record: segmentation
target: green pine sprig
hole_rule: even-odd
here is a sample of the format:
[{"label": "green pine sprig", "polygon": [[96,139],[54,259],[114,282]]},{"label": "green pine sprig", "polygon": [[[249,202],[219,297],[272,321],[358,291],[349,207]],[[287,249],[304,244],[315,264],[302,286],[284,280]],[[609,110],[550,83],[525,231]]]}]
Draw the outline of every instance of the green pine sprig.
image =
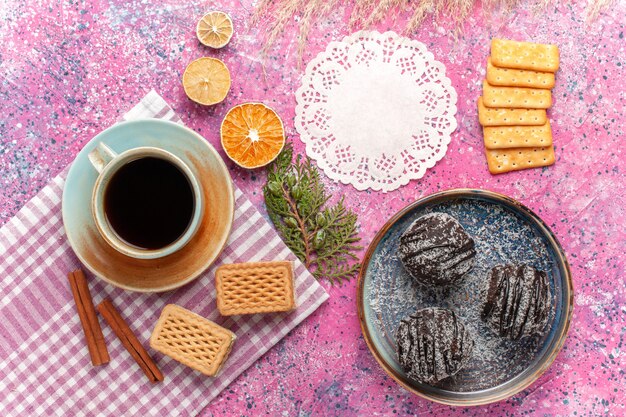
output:
[{"label": "green pine sprig", "polygon": [[345,207],[343,197],[334,205],[327,205],[330,196],[321,182],[319,172],[308,157],[304,159],[299,155],[293,161],[293,150],[289,142],[278,157],[268,168],[267,182],[263,189],[266,206],[270,218],[286,244],[313,274],[317,278],[328,279],[332,284],[352,279],[360,268],[356,254],[362,247],[356,244],[361,240],[358,236],[357,217],[355,213]]}]

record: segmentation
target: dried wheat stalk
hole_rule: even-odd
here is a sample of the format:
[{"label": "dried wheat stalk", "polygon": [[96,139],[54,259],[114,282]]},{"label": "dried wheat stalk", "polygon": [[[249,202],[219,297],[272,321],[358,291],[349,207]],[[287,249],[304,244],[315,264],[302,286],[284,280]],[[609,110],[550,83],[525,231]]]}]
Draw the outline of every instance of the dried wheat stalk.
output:
[{"label": "dried wheat stalk", "polygon": [[615,0],[589,0],[587,11],[587,21],[590,22],[594,20],[599,16],[600,12],[607,9]]},{"label": "dried wheat stalk", "polygon": [[[470,15],[477,0],[353,0],[349,23],[351,28],[367,28],[382,20],[389,15],[396,16],[406,11],[410,14],[405,29],[406,34],[416,31],[427,16],[431,15],[436,19],[451,18],[456,34],[461,30],[465,21]],[[301,59],[311,27],[315,20],[329,16],[331,12],[348,2],[337,0],[260,0],[252,19],[252,24],[255,25],[265,18],[270,29],[267,34],[265,45],[261,54],[265,56],[269,48],[276,40],[292,20],[298,20],[299,27],[298,44],[298,55]],[[488,13],[508,13],[518,4],[520,0],[482,0],[482,9]],[[587,11],[588,22],[596,19],[600,13],[611,5],[615,0],[588,0]],[[534,0],[534,7],[536,11],[545,9],[553,0]]]}]

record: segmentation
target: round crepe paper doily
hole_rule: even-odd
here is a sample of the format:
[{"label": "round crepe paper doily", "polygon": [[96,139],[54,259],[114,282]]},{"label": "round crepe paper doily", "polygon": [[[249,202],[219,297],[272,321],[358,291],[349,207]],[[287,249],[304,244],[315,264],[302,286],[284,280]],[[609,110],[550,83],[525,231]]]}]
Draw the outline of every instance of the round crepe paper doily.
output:
[{"label": "round crepe paper doily", "polygon": [[451,134],[457,127],[455,116],[457,95],[445,73],[445,68],[422,43],[391,32],[360,31],[344,38],[342,42],[331,42],[328,47],[308,64],[300,87],[296,93],[297,104],[295,126],[306,146],[306,152],[330,178],[353,186],[359,190],[371,189],[386,192],[396,189],[414,179],[420,178],[445,155]]}]

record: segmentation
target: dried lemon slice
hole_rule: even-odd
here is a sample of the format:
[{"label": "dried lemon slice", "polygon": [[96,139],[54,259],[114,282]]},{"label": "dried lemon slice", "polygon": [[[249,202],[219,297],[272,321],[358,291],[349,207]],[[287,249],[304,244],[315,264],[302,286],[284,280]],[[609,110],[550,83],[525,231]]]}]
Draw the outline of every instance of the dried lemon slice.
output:
[{"label": "dried lemon slice", "polygon": [[246,103],[233,107],[226,115],[221,126],[221,143],[228,157],[241,167],[250,169],[265,166],[275,159],[284,147],[285,137],[282,121],[275,111],[262,103]]},{"label": "dried lemon slice", "polygon": [[231,80],[229,71],[225,64],[219,59],[207,57],[202,57],[190,63],[184,72],[182,81],[185,92],[190,99],[200,104],[207,105],[211,105],[221,102],[226,96],[230,88]]},{"label": "dried lemon slice", "polygon": [[211,11],[203,16],[199,21],[196,28],[196,34],[201,43],[212,48],[221,48],[228,44],[233,34],[234,30],[233,23],[228,14],[220,11]]}]

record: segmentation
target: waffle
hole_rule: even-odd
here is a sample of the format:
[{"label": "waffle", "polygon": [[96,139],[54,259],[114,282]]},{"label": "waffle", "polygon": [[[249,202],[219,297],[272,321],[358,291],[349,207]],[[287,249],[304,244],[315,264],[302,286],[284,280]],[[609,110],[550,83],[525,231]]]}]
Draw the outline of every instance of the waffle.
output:
[{"label": "waffle", "polygon": [[289,261],[277,261],[275,262],[261,262],[221,265],[216,272],[217,307],[222,315],[234,315],[289,311],[295,309],[295,297],[293,281],[293,264]]},{"label": "waffle", "polygon": [[150,347],[208,376],[216,376],[225,362],[231,350],[235,338],[235,334],[211,321],[176,305],[171,304],[166,306],[163,310],[150,339]]}]

